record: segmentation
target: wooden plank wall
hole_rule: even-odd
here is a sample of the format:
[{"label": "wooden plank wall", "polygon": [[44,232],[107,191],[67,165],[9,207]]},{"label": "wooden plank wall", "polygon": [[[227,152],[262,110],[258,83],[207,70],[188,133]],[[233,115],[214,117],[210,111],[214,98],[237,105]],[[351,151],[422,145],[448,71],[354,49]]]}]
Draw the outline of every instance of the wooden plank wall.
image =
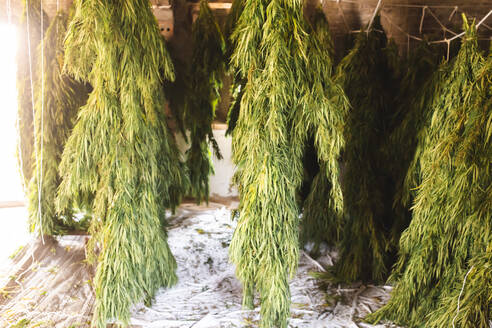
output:
[{"label": "wooden plank wall", "polygon": [[[492,9],[492,0],[382,0],[382,20],[383,26],[388,35],[393,38],[403,51],[408,47],[408,37],[406,33],[416,36],[420,36],[419,29],[422,16],[422,7],[403,7],[399,5],[429,6],[435,16],[447,27],[458,33],[461,28],[461,12],[465,12],[468,16],[479,20]],[[347,33],[367,25],[379,0],[305,0],[308,8],[321,3],[328,18],[337,49],[344,46]],[[164,6],[174,3],[174,15],[185,17],[187,19],[177,19],[169,25],[169,19],[173,19],[165,9],[156,9],[155,13],[162,24],[163,32],[168,32],[167,38],[171,36],[177,29],[188,30],[192,19],[191,4],[199,1],[173,0],[151,0],[155,6]],[[445,33],[439,24],[429,11],[426,12],[423,22],[422,33],[432,33],[443,38],[453,36],[449,33]],[[49,16],[56,14],[57,3],[62,10],[67,10],[74,0],[43,0],[44,7]],[[10,0],[15,20],[21,13],[23,0]],[[482,39],[492,38],[492,30],[484,26],[480,30]],[[1,0],[0,5],[0,20],[6,20],[6,0]],[[223,16],[228,11],[218,10],[218,16]],[[492,28],[492,16],[485,23]],[[220,0],[211,2],[230,2],[230,0]],[[454,10],[453,6],[457,6],[458,10]],[[182,15],[185,9],[186,14]]]}]

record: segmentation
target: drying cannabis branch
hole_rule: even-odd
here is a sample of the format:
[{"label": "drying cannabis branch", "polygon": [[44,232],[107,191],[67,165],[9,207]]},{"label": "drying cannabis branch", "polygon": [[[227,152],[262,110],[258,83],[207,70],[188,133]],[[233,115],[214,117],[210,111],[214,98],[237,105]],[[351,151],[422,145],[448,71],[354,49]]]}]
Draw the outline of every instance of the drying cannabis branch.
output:
[{"label": "drying cannabis branch", "polygon": [[213,167],[208,143],[211,144],[217,157],[221,160],[221,154],[212,130],[212,123],[215,117],[215,110],[220,97],[220,90],[225,69],[224,53],[225,49],[224,39],[215,18],[208,5],[208,0],[201,0],[199,14],[192,27],[193,50],[191,65],[189,94],[186,101],[184,117],[185,125],[190,132],[190,140],[191,146],[187,153],[187,166],[190,174],[191,186],[191,194],[199,202],[204,199],[208,201],[209,189],[209,175],[213,173]]},{"label": "drying cannabis branch", "polygon": [[393,224],[392,202],[393,184],[387,163],[396,159],[386,157],[384,151],[392,126],[391,118],[395,110],[394,94],[396,94],[398,84],[394,67],[394,48],[390,46],[379,22],[379,17],[376,17],[373,27],[369,33],[359,32],[354,49],[342,60],[338,68],[338,79],[343,85],[352,107],[349,113],[345,132],[346,144],[343,157],[344,165],[343,188],[345,220],[340,247],[340,259],[335,266],[335,277],[345,281],[364,280],[369,281],[373,280],[382,281],[390,270],[396,246],[391,240],[390,231]]},{"label": "drying cannabis branch", "polygon": [[244,286],[244,306],[252,306],[255,290],[259,293],[261,304],[261,327],[286,327],[290,309],[290,295],[288,280],[296,271],[298,258],[298,208],[296,193],[303,179],[302,158],[308,137],[313,134],[318,156],[326,165],[326,174],[333,187],[330,191],[337,209],[341,211],[341,195],[338,180],[338,157],[343,144],[343,118],[348,106],[341,87],[331,80],[332,68],[331,59],[314,33],[307,34],[308,28],[302,13],[302,1],[268,0],[259,1],[247,0],[232,37],[235,47],[232,63],[242,78],[247,78],[236,127],[233,132],[233,157],[238,168],[235,177],[240,192],[239,221],[231,243],[230,252],[231,259],[237,266],[237,274]]},{"label": "drying cannabis branch", "polygon": [[441,93],[432,105],[430,121],[419,160],[420,185],[414,203],[413,217],[409,228],[403,233],[400,243],[400,258],[391,277],[396,284],[389,303],[369,319],[387,318],[411,327],[486,327],[492,317],[491,300],[492,272],[490,263],[492,246],[492,173],[489,168],[492,156],[490,119],[492,112],[492,94],[491,81],[492,65],[490,57],[485,65],[477,44],[475,23],[469,24],[464,16],[465,35],[461,48],[443,85]]},{"label": "drying cannabis branch", "polygon": [[412,195],[419,183],[415,171],[418,164],[415,160],[420,152],[419,141],[425,138],[425,134],[431,113],[430,109],[433,101],[440,94],[449,66],[445,59],[439,66],[440,52],[425,42],[421,42],[414,50],[406,64],[405,72],[400,83],[398,110],[393,117],[396,127],[391,133],[390,137],[385,149],[386,158],[396,158],[388,164],[395,186],[395,190],[393,204],[394,222],[392,226],[392,243],[397,245],[404,229],[408,227],[412,216],[410,210]]},{"label": "drying cannabis branch", "polygon": [[[406,72],[402,79],[399,95],[399,109],[396,120],[398,125],[391,134],[389,149],[395,153],[395,157],[402,160],[393,162],[394,166],[391,169],[396,182],[396,189],[394,203],[395,208],[402,207],[409,208],[415,195],[415,189],[420,184],[419,177],[419,159],[422,152],[426,134],[432,113],[432,103],[438,98],[451,67],[448,60],[444,59],[447,55],[447,47],[440,48],[422,41],[412,53],[407,65]],[[459,49],[459,45],[450,47],[450,59],[455,57]]]},{"label": "drying cannabis branch", "polygon": [[93,326],[105,328],[107,320],[113,319],[127,325],[130,318],[129,306],[143,299],[150,300],[158,288],[174,284],[176,263],[168,245],[165,229],[165,208],[175,208],[188,187],[186,173],[173,137],[167,127],[164,112],[164,98],[162,94],[162,79],[174,79],[172,64],[148,0],[77,0],[75,15],[69,26],[66,41],[65,64],[68,72],[79,79],[89,81],[93,88],[86,105],[81,108],[78,120],[65,146],[60,167],[62,182],[59,189],[58,208],[63,209],[74,195],[81,193],[94,193],[93,218],[91,222],[92,246],[98,243],[101,249],[94,281],[96,297]]},{"label": "drying cannabis branch", "polygon": [[[44,88],[40,87],[41,80],[35,84],[37,90],[35,107],[36,131],[37,139],[36,150],[39,155],[38,161],[34,168],[34,175],[29,187],[29,219],[30,231],[48,235],[55,235],[63,232],[63,227],[72,223],[72,210],[71,206],[61,209],[58,214],[54,206],[57,190],[60,180],[58,168],[65,143],[73,126],[78,108],[84,104],[87,98],[88,90],[85,84],[77,82],[63,72],[64,40],[68,22],[68,16],[60,11],[53,19],[44,37],[44,58],[39,62],[39,66],[44,64]],[[43,90],[45,95],[40,95]]]},{"label": "drying cannabis branch", "polygon": [[[32,177],[35,163],[35,149],[33,121],[33,92],[31,86],[39,80],[37,65],[39,59],[37,50],[45,30],[41,32],[41,12],[40,1],[36,0],[24,0],[24,11],[20,20],[20,32],[19,49],[17,57],[17,79],[18,103],[19,147],[17,154],[19,164],[23,177],[23,184],[25,192],[28,193],[28,187]],[[45,13],[43,11],[44,29],[48,27],[49,22]],[[29,23],[29,29],[27,29],[27,23]],[[29,17],[26,16],[29,12]]]},{"label": "drying cannabis branch", "polygon": [[[315,245],[314,252],[316,252],[318,244],[323,241],[333,245],[339,240],[339,234],[342,227],[342,217],[341,213],[336,211],[335,198],[331,196],[331,184],[327,175],[326,166],[322,164],[313,179],[310,186],[310,191],[303,204],[303,208],[301,238],[301,244],[305,243],[309,241],[314,241]],[[332,72],[333,45],[330,34],[329,25],[321,8],[317,6],[309,21],[312,23],[308,25],[311,37],[316,39],[320,47],[319,51],[324,54],[326,62],[325,64],[329,69],[325,78],[327,78],[326,83],[332,78],[328,75]],[[336,119],[341,126],[344,118],[340,117]],[[340,125],[337,129],[342,130]],[[304,163],[305,168],[307,163]]]}]

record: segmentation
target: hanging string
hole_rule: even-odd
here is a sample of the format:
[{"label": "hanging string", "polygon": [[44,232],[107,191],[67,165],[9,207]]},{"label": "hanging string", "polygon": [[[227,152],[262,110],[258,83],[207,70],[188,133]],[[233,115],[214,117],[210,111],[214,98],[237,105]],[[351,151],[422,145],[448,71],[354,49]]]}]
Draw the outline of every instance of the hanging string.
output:
[{"label": "hanging string", "polygon": [[423,23],[424,23],[426,8],[427,10],[427,6],[424,6],[422,9],[422,14],[420,22],[419,31],[420,35],[422,35]]},{"label": "hanging string", "polygon": [[460,308],[460,300],[464,291],[464,290],[466,283],[467,278],[471,271],[473,270],[474,266],[472,266],[466,274],[464,278],[463,284],[458,298],[456,315],[455,316],[453,319],[452,323],[452,327],[455,328],[455,321],[457,318],[459,314]]},{"label": "hanging string", "polygon": [[43,0],[40,0],[41,30],[40,32],[41,36],[41,100],[41,118],[40,127],[41,131],[40,136],[40,158],[38,174],[38,207],[39,227],[41,231],[41,237],[43,245],[45,244],[44,239],[43,226],[42,221],[42,191],[43,169],[43,154],[44,132],[44,69],[44,25],[43,4]]},{"label": "hanging string", "polygon": [[449,61],[450,53],[450,47],[451,41],[449,40],[445,40],[447,45],[447,55],[446,60]]},{"label": "hanging string", "polygon": [[458,6],[455,6],[448,19],[449,23],[451,21],[454,15],[458,10]]},{"label": "hanging string", "polygon": [[375,18],[379,11],[382,5],[382,0],[379,0],[372,16],[367,27],[367,33],[371,32],[370,31]]}]

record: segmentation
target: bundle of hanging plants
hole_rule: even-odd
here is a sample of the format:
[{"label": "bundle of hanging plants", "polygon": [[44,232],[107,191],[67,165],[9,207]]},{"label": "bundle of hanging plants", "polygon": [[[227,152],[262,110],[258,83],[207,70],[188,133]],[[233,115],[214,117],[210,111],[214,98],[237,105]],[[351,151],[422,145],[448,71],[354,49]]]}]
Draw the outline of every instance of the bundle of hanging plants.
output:
[{"label": "bundle of hanging plants", "polygon": [[192,27],[192,35],[193,47],[188,95],[185,103],[184,120],[185,127],[189,130],[189,139],[190,147],[187,153],[187,166],[189,171],[191,183],[191,194],[197,201],[208,200],[209,192],[209,177],[214,171],[208,144],[212,145],[216,158],[222,159],[221,154],[212,130],[212,124],[215,117],[215,110],[220,97],[220,91],[225,71],[225,60],[224,56],[225,42],[216,20],[208,5],[208,0],[201,0],[199,13]]},{"label": "bundle of hanging plants", "polygon": [[369,318],[370,322],[385,318],[409,327],[487,327],[492,317],[492,261],[492,175],[490,163],[492,155],[490,118],[492,114],[491,59],[485,61],[478,48],[475,23],[469,24],[464,16],[465,33],[460,50],[443,83],[442,91],[432,104],[432,112],[419,160],[420,181],[413,207],[413,216],[409,228],[403,233],[400,243],[399,259],[390,278],[396,284],[389,303]]},{"label": "bundle of hanging plants", "polygon": [[385,156],[385,150],[393,123],[392,118],[396,109],[395,96],[398,86],[398,74],[395,70],[396,49],[388,41],[377,16],[370,31],[359,32],[354,49],[338,65],[338,80],[343,86],[351,104],[345,128],[346,143],[343,154],[343,167],[342,182],[345,219],[339,248],[340,258],[334,268],[334,279],[351,282],[356,280],[371,281],[383,281],[389,273],[397,246],[391,239],[391,231],[394,221],[392,208],[394,184],[390,172],[388,163],[396,159]]},{"label": "bundle of hanging plants", "polygon": [[[35,163],[35,146],[34,127],[33,123],[34,117],[33,111],[34,93],[33,86],[38,80],[38,65],[39,59],[37,51],[42,38],[49,24],[48,16],[43,11],[41,14],[41,2],[37,0],[24,0],[24,9],[19,24],[19,48],[17,54],[17,81],[16,85],[18,92],[18,129],[19,137],[18,141],[19,145],[17,155],[19,166],[21,172],[24,191],[28,194],[28,187],[33,174],[33,170]],[[43,28],[41,31],[41,15],[43,15]]]},{"label": "bundle of hanging plants", "polygon": [[79,107],[86,103],[88,88],[84,83],[78,82],[63,72],[64,40],[68,22],[68,15],[60,11],[53,19],[45,34],[42,54],[39,61],[40,80],[35,83],[36,95],[35,111],[36,133],[36,152],[38,156],[38,160],[35,164],[33,177],[29,186],[29,227],[31,232],[36,232],[43,235],[55,235],[60,234],[75,223],[72,219],[72,204],[57,212],[54,205],[57,191],[60,181],[60,177],[58,173],[58,168],[65,143],[72,129]]},{"label": "bundle of hanging plants", "polygon": [[343,120],[348,104],[341,87],[332,80],[332,63],[328,53],[324,50],[316,33],[307,34],[308,28],[302,13],[302,1],[268,0],[257,1],[247,0],[232,36],[235,48],[232,58],[232,64],[242,77],[247,78],[236,127],[233,132],[233,159],[237,166],[235,179],[240,192],[239,217],[230,248],[230,257],[237,267],[236,273],[243,284],[243,305],[252,308],[255,292],[259,294],[261,306],[261,327],[286,327],[290,311],[290,295],[288,281],[296,272],[299,249],[298,233],[299,209],[296,196],[303,179],[303,166],[302,159],[308,136],[313,135],[318,157],[325,163],[327,176],[333,187],[330,191],[337,209],[341,210],[341,194],[338,182],[338,157],[343,144]]},{"label": "bundle of hanging plants", "polygon": [[[301,199],[303,210],[302,216],[300,240],[302,245],[309,242],[315,242],[311,253],[316,254],[321,243],[324,242],[332,246],[338,242],[341,229],[343,217],[340,212],[337,213],[333,197],[331,197],[331,185],[328,177],[326,173],[326,167],[323,163],[317,165],[318,159],[315,153],[315,149],[307,146],[304,161],[305,179],[304,183],[309,190],[305,199]],[[326,64],[332,66],[331,62],[334,55],[334,51],[328,22],[321,7],[317,6],[308,18],[308,33],[319,41],[320,51],[324,52],[327,62]],[[314,139],[308,138],[308,146],[314,143]],[[300,197],[305,198],[302,190]],[[336,127],[341,130],[341,126]]]},{"label": "bundle of hanging plants", "polygon": [[[406,72],[402,79],[400,91],[397,99],[401,99],[399,109],[394,120],[397,124],[390,136],[388,152],[392,152],[401,160],[392,162],[391,170],[396,186],[394,202],[395,211],[400,213],[403,211],[408,212],[415,194],[416,189],[420,183],[419,178],[419,159],[424,147],[425,138],[432,113],[432,103],[440,94],[451,67],[449,63],[459,50],[459,46],[451,45],[448,59],[444,57],[447,49],[431,44],[424,40],[418,44],[406,64]],[[399,239],[400,233],[394,232],[394,237]],[[402,224],[399,228],[404,228],[408,224]]]},{"label": "bundle of hanging plants", "polygon": [[60,167],[62,182],[59,187],[58,208],[63,210],[74,196],[81,192],[94,194],[91,225],[90,260],[94,260],[93,246],[97,243],[100,249],[97,259],[97,271],[93,282],[95,290],[94,327],[106,327],[107,320],[114,320],[124,325],[130,321],[130,305],[142,300],[150,301],[159,287],[174,285],[176,263],[167,243],[166,224],[166,208],[175,208],[188,188],[187,176],[173,136],[168,129],[164,111],[164,98],[162,92],[162,79],[174,79],[172,63],[148,0],[76,0],[75,15],[69,26],[66,39],[65,65],[69,73],[78,79],[90,82],[93,87],[86,105],[80,109],[77,122],[65,146]]},{"label": "bundle of hanging plants", "polygon": [[388,168],[394,184],[393,215],[394,219],[392,225],[391,238],[394,245],[398,244],[402,231],[407,228],[411,218],[410,205],[411,207],[410,195],[415,187],[407,178],[408,174],[413,175],[413,160],[418,152],[418,140],[423,137],[430,112],[431,103],[440,92],[448,65],[446,59],[439,63],[442,58],[441,53],[434,47],[425,41],[422,41],[413,49],[404,65],[399,91],[396,98],[398,100],[397,109],[391,117],[393,127],[390,132],[389,139],[383,149],[386,158],[392,158],[397,159],[388,162]]}]

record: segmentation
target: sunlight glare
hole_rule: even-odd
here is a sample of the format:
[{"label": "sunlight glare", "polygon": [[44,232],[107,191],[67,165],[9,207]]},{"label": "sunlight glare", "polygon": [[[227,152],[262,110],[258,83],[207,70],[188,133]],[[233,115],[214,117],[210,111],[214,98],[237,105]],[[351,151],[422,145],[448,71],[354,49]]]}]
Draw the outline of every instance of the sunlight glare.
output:
[{"label": "sunlight glare", "polygon": [[13,24],[0,23],[0,44],[2,48],[0,52],[0,102],[2,105],[0,123],[0,138],[1,142],[0,153],[1,158],[0,163],[0,201],[19,201],[24,199],[19,171],[16,158],[17,138],[17,130],[16,126],[17,110],[16,71],[17,31]]}]

